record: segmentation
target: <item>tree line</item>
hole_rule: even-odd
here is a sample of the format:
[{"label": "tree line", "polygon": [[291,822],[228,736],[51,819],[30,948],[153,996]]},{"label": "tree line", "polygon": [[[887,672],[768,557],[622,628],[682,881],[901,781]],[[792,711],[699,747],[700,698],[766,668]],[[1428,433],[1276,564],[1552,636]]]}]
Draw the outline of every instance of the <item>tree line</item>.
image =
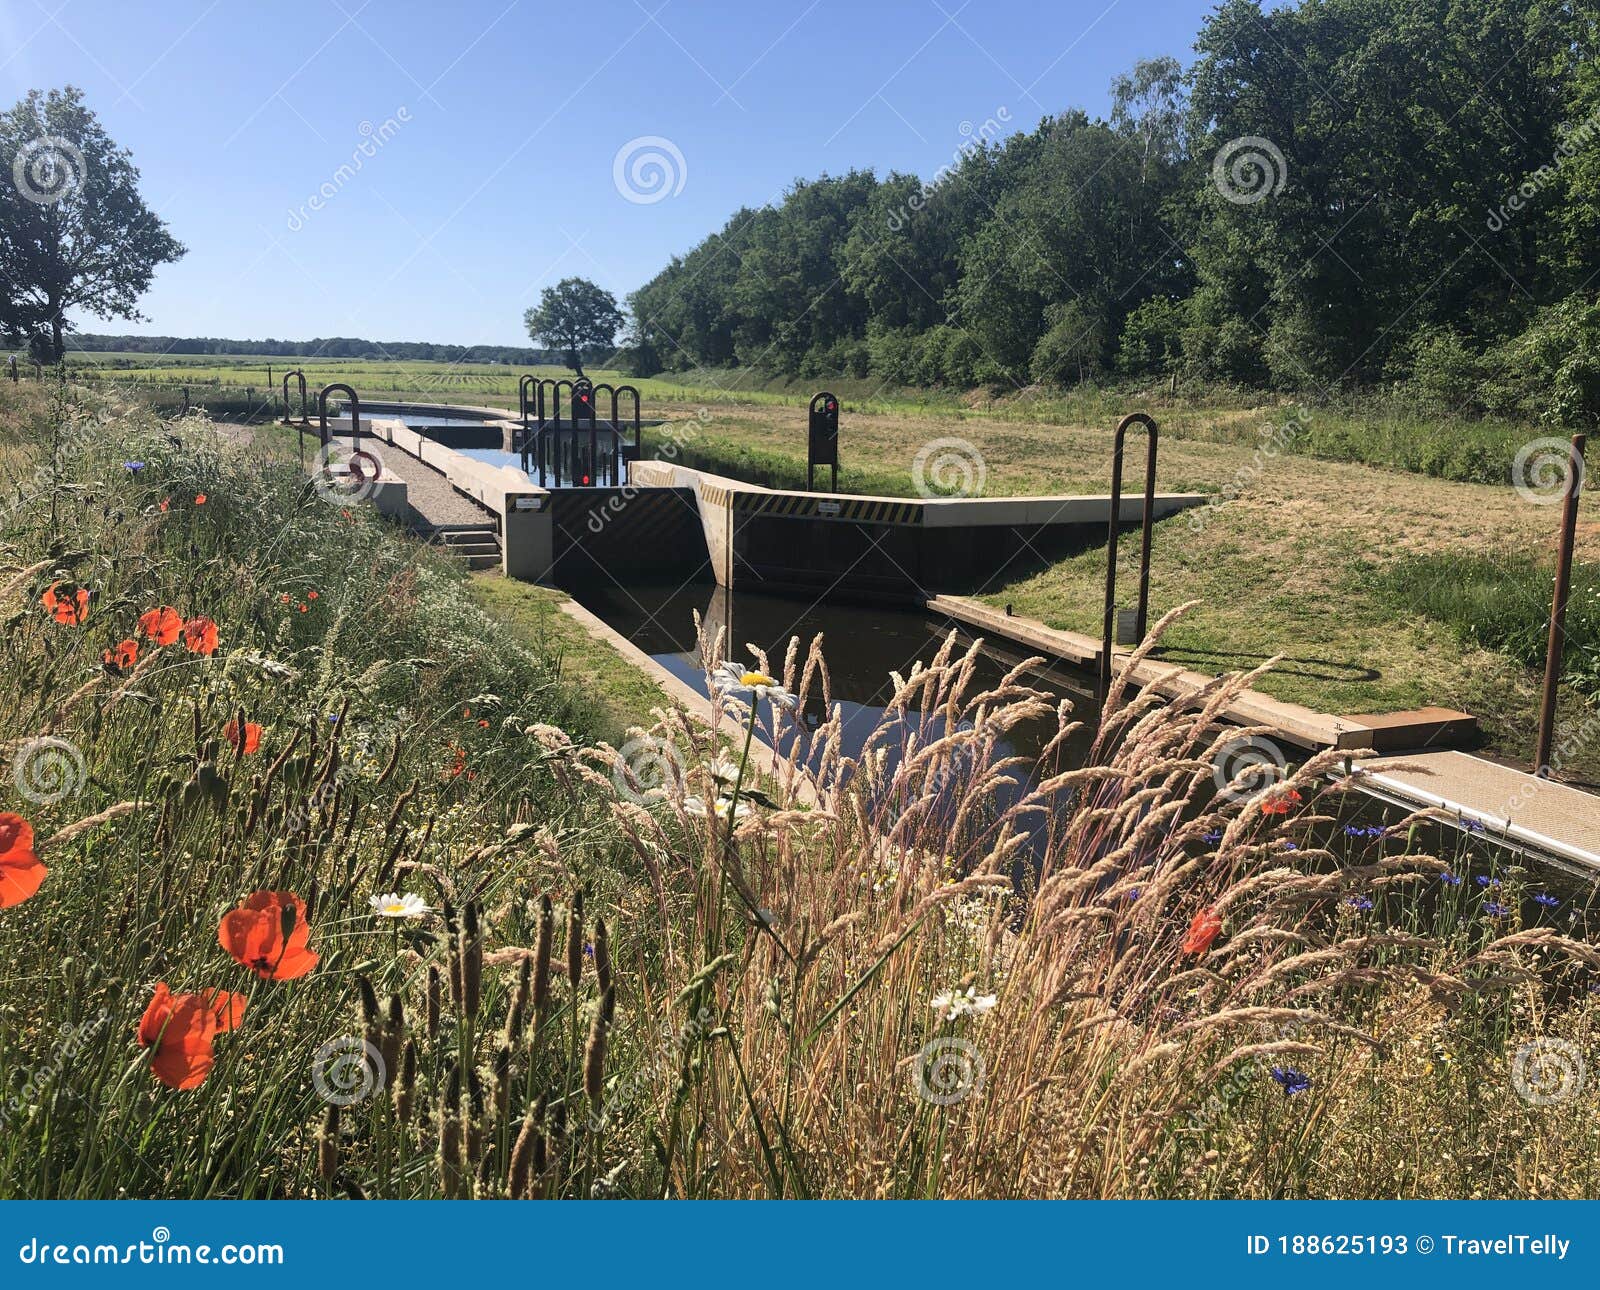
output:
[{"label": "tree line", "polygon": [[329,359],[426,360],[460,363],[486,363],[528,365],[556,364],[564,361],[561,351],[525,347],[398,341],[377,342],[360,338],[334,337],[295,341],[267,338],[259,340],[240,340],[224,338],[72,333],[67,348],[74,353],[104,353],[299,357]]},{"label": "tree line", "polygon": [[1464,410],[1537,411],[1568,423],[1600,414],[1600,229],[1600,9],[1574,0],[1310,0],[1266,12],[1257,0],[1223,0],[1197,35],[1194,61],[1147,60],[1113,82],[1107,118],[1070,109],[1003,138],[968,137],[935,179],[860,171],[797,182],[777,205],[743,210],[631,295],[633,365],[642,372],[738,364],[821,378],[844,373],[907,385],[1018,386],[1171,376],[1322,393],[1401,382]]}]

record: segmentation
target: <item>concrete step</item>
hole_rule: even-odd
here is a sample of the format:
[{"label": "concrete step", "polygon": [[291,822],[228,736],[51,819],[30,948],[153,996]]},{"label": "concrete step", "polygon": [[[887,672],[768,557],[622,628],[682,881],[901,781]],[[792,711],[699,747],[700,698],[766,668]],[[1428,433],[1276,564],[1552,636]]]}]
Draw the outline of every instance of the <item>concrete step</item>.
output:
[{"label": "concrete step", "polygon": [[450,546],[464,544],[471,544],[486,541],[498,543],[498,533],[494,525],[477,525],[473,526],[452,526],[435,528],[433,536],[440,544]]},{"label": "concrete step", "polygon": [[474,543],[459,543],[447,544],[443,549],[452,555],[464,557],[489,556],[498,559],[501,554],[501,548],[497,542],[476,542]]},{"label": "concrete step", "polygon": [[499,568],[502,562],[500,554],[497,552],[493,554],[473,554],[465,557],[469,569],[474,570],[492,569]]}]

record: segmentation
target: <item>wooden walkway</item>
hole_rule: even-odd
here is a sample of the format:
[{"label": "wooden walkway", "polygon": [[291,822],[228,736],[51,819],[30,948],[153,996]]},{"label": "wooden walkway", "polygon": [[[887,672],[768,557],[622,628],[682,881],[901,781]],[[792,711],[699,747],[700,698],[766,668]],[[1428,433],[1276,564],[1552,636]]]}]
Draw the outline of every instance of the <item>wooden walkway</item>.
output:
[{"label": "wooden walkway", "polygon": [[[1474,734],[1477,720],[1468,714],[1436,708],[1389,714],[1339,716],[1323,713],[1252,690],[1244,690],[1224,713],[1228,720],[1242,725],[1271,727],[1283,741],[1307,749],[1334,748],[1388,751],[1448,746]],[[940,595],[926,601],[927,609],[985,634],[1014,642],[1037,652],[1091,669],[1097,665],[1102,642],[1082,634],[1049,627],[1033,619],[1011,615],[965,597]],[[1180,700],[1214,681],[1214,677],[1148,658],[1131,675],[1135,684]],[[1133,652],[1117,646],[1113,654],[1122,659]]]},{"label": "wooden walkway", "polygon": [[1482,826],[1485,832],[1564,859],[1591,871],[1600,871],[1600,797],[1570,786],[1547,780],[1459,751],[1437,751],[1363,762],[1360,769],[1370,788],[1409,805],[1436,807]]}]

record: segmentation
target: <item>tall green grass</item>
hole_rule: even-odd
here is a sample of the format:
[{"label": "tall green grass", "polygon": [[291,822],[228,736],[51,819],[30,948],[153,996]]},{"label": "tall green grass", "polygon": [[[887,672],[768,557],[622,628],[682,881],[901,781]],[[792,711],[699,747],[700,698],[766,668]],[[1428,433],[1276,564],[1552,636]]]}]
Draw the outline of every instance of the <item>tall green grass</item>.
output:
[{"label": "tall green grass", "polygon": [[[1541,673],[1545,663],[1554,585],[1554,566],[1525,557],[1441,553],[1406,556],[1371,573],[1369,582],[1395,609],[1422,614],[1446,625],[1463,642],[1506,654]],[[1592,698],[1600,699],[1600,564],[1575,562],[1565,623],[1567,639],[1564,672],[1567,683]]]},{"label": "tall green grass", "polygon": [[[1266,791],[1218,794],[1218,770],[1238,735],[1212,726],[1246,677],[1222,683],[1203,711],[1114,692],[1091,759],[1032,766],[1006,751],[1020,723],[1054,722],[1057,747],[1072,746],[1072,716],[1018,671],[984,694],[954,638],[895,683],[889,714],[850,757],[819,643],[762,666],[822,724],[769,774],[710,760],[791,719],[746,691],[719,731],[662,710],[619,751],[587,743],[593,715],[552,650],[518,646],[472,606],[460,574],[359,506],[328,497],[288,463],[220,438],[202,418],[163,421],[70,388],[42,408],[0,389],[0,653],[0,810],[27,817],[48,875],[36,894],[0,910],[1,1195],[38,1197],[1223,1196],[1589,1194],[1600,1182],[1594,1087],[1545,1109],[1521,1099],[1506,1073],[1523,1040],[1594,1043],[1593,949],[1534,895],[1536,875],[1422,850],[1418,820],[1350,840],[1338,752],[1315,757]],[[241,1024],[213,1038],[216,1063],[195,1089],[159,1084],[135,1032],[157,983],[244,995]],[[296,980],[260,979],[219,944],[219,921],[258,890],[303,896],[316,967]],[[158,605],[216,620],[215,655],[144,641],[137,665],[109,670],[101,658]],[[433,909],[415,922],[380,922],[368,897],[396,890],[420,894]],[[85,621],[58,622],[40,596],[90,592]],[[260,725],[259,751],[237,750],[226,726]]]}]

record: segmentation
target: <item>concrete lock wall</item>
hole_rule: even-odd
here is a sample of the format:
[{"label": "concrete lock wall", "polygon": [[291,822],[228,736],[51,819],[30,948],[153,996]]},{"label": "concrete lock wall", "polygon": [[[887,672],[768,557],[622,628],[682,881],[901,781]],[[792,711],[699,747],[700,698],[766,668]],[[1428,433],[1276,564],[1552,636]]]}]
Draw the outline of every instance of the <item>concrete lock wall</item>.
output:
[{"label": "concrete lock wall", "polygon": [[[1110,510],[1110,496],[917,499],[811,493],[769,489],[659,461],[633,463],[631,478],[636,484],[694,490],[711,565],[722,586],[865,593],[920,601],[940,590],[982,583],[1003,567],[1025,557],[1057,557],[1104,543]],[[1153,507],[1157,519],[1205,502],[1201,494],[1158,494]],[[1138,524],[1143,514],[1142,495],[1120,498],[1119,517],[1123,524]]]}]

